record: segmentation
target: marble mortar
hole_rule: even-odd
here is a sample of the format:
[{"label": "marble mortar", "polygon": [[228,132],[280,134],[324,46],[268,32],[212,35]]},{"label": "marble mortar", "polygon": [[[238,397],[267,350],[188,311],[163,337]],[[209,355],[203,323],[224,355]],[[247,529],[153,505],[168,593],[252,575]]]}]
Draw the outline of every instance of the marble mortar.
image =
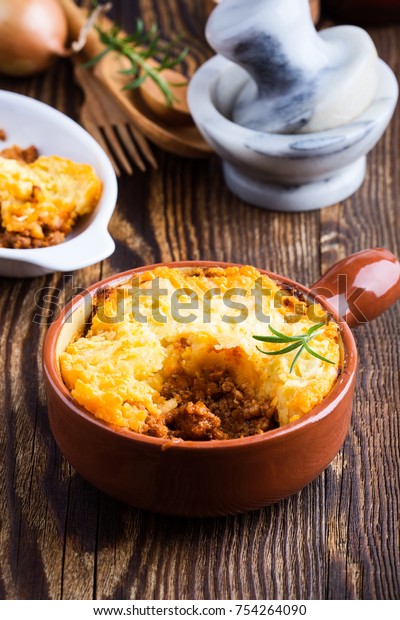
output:
[{"label": "marble mortar", "polygon": [[[263,208],[280,211],[307,211],[329,206],[347,198],[359,188],[365,178],[366,155],[380,139],[392,117],[398,99],[398,85],[392,70],[378,57],[368,34],[356,27],[342,26],[328,29],[319,34],[314,29],[307,0],[224,0],[211,16],[206,30],[209,41],[221,52],[200,67],[191,80],[188,96],[190,110],[197,125],[206,140],[222,158],[225,178],[230,190],[245,201]],[[332,96],[328,95],[331,83]]]}]

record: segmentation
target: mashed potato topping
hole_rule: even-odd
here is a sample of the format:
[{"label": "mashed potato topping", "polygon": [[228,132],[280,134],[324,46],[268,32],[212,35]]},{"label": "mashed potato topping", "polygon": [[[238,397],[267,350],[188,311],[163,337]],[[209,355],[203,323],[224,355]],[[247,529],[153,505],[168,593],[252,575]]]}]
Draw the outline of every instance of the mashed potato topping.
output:
[{"label": "mashed potato topping", "polygon": [[[111,424],[157,437],[205,440],[235,438],[264,432],[302,417],[323,400],[337,380],[340,364],[339,328],[318,304],[311,303],[295,292],[287,290],[251,266],[180,270],[162,267],[144,273],[121,287],[99,291],[89,329],[68,346],[59,359],[63,379],[75,400],[95,416]],[[328,363],[303,351],[291,373],[290,368],[297,351],[276,355],[265,355],[261,351],[279,351],[283,344],[257,342],[252,336],[269,335],[268,324],[288,336],[304,334],[312,325],[325,322],[312,341],[312,348],[333,363]]]},{"label": "mashed potato topping", "polygon": [[79,164],[57,156],[32,158],[21,157],[27,154],[29,150],[23,151],[16,146],[0,155],[0,208],[1,212],[0,233],[0,246],[17,249],[45,247],[62,242],[67,234],[71,231],[78,217],[92,212],[101,198],[102,184],[91,165]]}]

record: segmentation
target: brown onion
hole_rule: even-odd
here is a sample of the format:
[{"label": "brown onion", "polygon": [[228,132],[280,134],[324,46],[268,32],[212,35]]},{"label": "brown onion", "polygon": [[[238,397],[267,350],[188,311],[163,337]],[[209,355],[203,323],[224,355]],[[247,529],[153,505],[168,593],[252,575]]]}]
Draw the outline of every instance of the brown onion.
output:
[{"label": "brown onion", "polygon": [[54,55],[67,55],[65,48],[68,32],[67,20],[58,0],[0,0],[0,72],[10,75],[19,76],[27,76],[47,69]]}]

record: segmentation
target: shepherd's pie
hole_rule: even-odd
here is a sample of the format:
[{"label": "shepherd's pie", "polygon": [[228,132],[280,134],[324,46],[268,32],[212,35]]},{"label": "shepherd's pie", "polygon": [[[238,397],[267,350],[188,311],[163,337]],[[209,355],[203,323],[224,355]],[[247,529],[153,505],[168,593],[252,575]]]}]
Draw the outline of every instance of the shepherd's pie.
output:
[{"label": "shepherd's pie", "polygon": [[[321,307],[248,266],[244,267],[179,269],[158,267],[117,288],[105,288],[96,295],[90,324],[69,345],[59,360],[62,377],[76,402],[98,418],[110,424],[160,438],[193,440],[230,439],[262,433],[297,420],[312,410],[330,392],[340,372],[341,355],[339,326]],[[276,332],[292,337],[304,334],[318,323],[322,324],[312,341],[313,350],[328,362],[302,350],[293,364],[297,349],[284,354],[270,355],[285,347],[275,342],[257,342],[253,336],[271,335],[270,325]]]},{"label": "shepherd's pie", "polygon": [[0,246],[18,249],[39,248],[57,244],[64,241],[65,237],[72,229],[79,217],[91,213],[99,201],[102,190],[102,184],[92,166],[56,156],[37,156],[37,151],[33,147],[24,151],[15,146],[0,153]]}]

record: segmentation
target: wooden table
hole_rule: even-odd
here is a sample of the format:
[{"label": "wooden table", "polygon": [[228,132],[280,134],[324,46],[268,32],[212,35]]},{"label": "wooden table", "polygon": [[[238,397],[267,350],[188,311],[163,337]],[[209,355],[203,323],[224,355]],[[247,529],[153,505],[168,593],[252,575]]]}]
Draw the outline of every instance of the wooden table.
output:
[{"label": "wooden table", "polygon": [[[261,599],[400,598],[400,401],[399,304],[373,323],[355,331],[361,360],[351,429],[344,446],[332,465],[314,482],[296,496],[261,511],[234,517],[204,520],[173,519],[141,512],[111,499],[85,482],[66,462],[55,445],[48,426],[41,368],[41,349],[47,321],[34,322],[38,305],[46,305],[45,295],[60,289],[59,305],[72,296],[72,286],[86,286],[110,274],[145,264],[168,260],[211,259],[248,263],[282,273],[310,284],[335,260],[366,247],[385,246],[400,255],[399,158],[400,129],[398,113],[389,130],[369,158],[367,180],[360,191],[342,204],[317,212],[292,215],[270,213],[244,204],[230,194],[224,185],[218,160],[200,161],[183,160],[156,150],[159,169],[120,178],[118,206],[109,228],[117,243],[116,254],[102,263],[73,274],[73,281],[60,274],[29,280],[0,280],[1,387],[2,415],[0,427],[0,597],[10,599],[130,599]],[[209,53],[202,37],[204,18],[201,0],[115,0],[115,15],[127,29],[140,9],[147,25],[156,20],[167,35],[182,33],[198,61]],[[49,73],[24,81],[1,80],[1,87],[35,96],[77,119],[81,98],[69,61],[59,61]],[[371,30],[381,56],[399,73],[400,26]]]}]

